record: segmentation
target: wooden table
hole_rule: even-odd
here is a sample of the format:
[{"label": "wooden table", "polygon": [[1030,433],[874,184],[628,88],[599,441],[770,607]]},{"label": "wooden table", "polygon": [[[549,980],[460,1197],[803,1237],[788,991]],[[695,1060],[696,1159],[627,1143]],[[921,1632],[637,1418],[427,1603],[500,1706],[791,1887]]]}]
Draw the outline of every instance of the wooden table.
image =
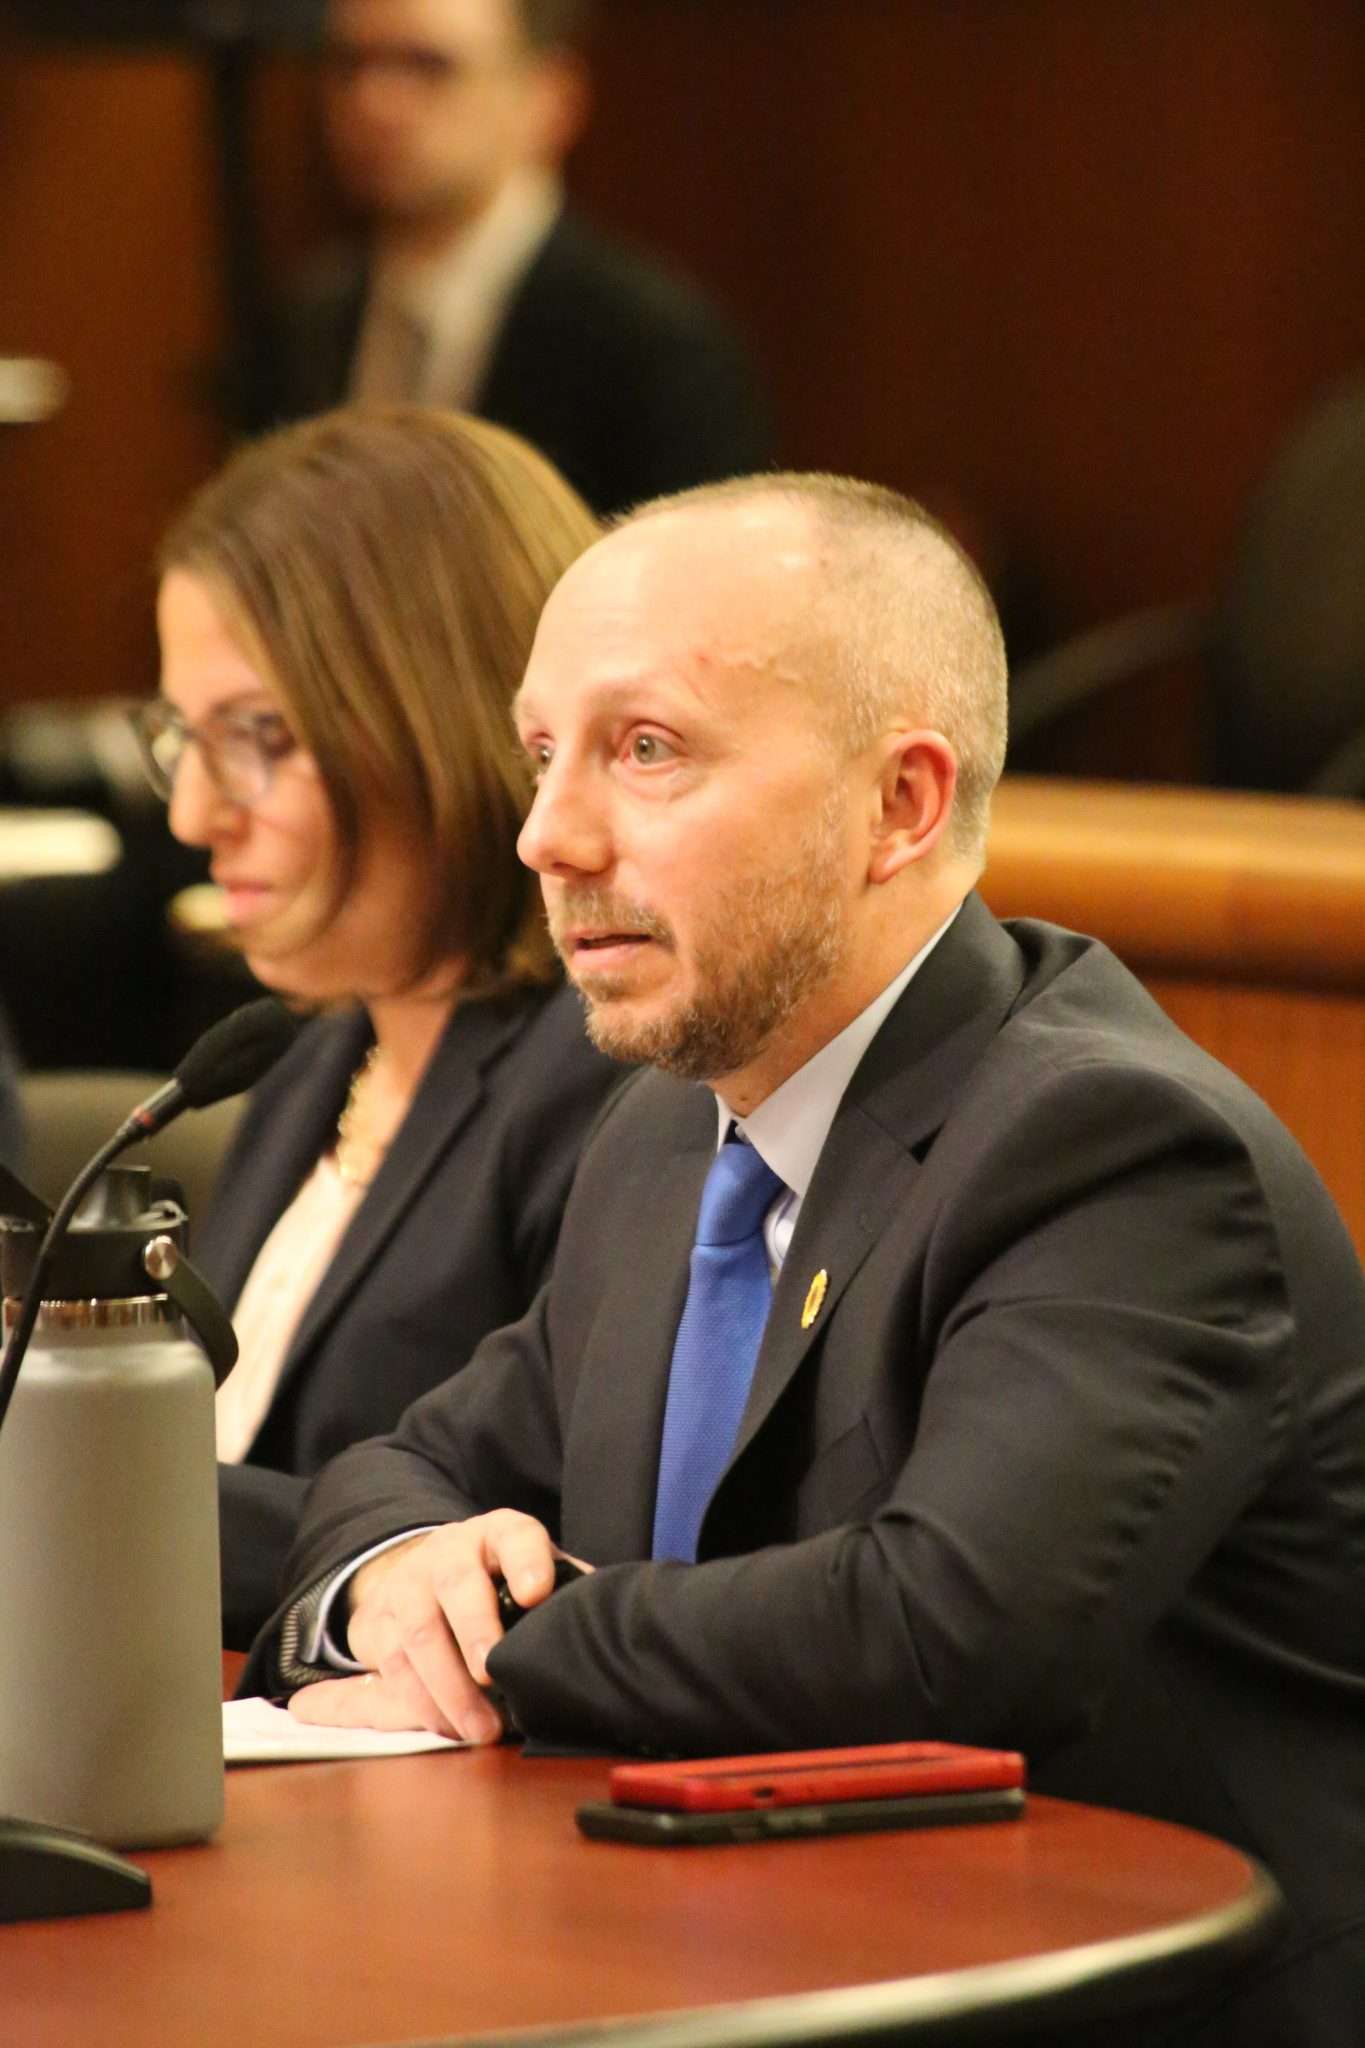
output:
[{"label": "wooden table", "polygon": [[1053,1800],[1034,1798],[1024,1820],[969,1827],[726,1848],[642,1849],[582,1840],[572,1820],[576,1803],[604,1793],[603,1760],[532,1759],[509,1748],[376,1761],[245,1768],[229,1772],[226,1824],[213,1845],[144,1855],[156,1894],[150,1912],[0,1928],[0,2028],[15,2048],[67,2048],[82,2040],[126,2048],[305,2048],[473,2035],[692,2011],[690,2042],[816,2039],[847,2024],[853,2000],[862,2023],[944,2040],[943,2017],[1006,2008],[1038,2023],[1065,2013],[1126,2011],[1167,1987],[1195,1982],[1257,1948],[1273,1929],[1278,1897],[1262,1871],[1234,1850],[1184,1830]]}]

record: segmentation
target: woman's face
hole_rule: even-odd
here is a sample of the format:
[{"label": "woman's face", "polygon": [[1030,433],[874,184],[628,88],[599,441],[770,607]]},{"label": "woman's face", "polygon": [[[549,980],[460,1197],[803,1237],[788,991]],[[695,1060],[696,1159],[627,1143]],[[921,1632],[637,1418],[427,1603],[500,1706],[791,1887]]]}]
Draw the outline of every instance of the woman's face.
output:
[{"label": "woman's face", "polygon": [[[314,758],[290,736],[286,709],[269,676],[255,666],[231,631],[208,585],[190,572],[174,569],[163,579],[158,602],[162,695],[209,744],[187,743],[177,769],[169,810],[170,828],[182,842],[209,850],[211,879],[221,888],[225,915],[255,976],[267,987],[311,1002],[386,995],[404,983],[421,937],[422,917],[430,885],[419,839],[402,834],[396,822],[374,815],[364,824],[356,873],[339,908],[329,916],[338,843],[332,808]],[[256,718],[270,720],[254,727],[269,757],[267,787],[246,802],[224,790],[214,772],[213,738],[231,731],[238,746]]]}]

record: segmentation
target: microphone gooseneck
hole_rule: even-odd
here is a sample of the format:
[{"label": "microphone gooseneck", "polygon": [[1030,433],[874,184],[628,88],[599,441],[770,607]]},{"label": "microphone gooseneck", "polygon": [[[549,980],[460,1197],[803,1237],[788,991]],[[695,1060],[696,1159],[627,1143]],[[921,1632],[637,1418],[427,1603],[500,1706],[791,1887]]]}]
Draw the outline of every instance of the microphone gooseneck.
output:
[{"label": "microphone gooseneck", "polygon": [[203,1108],[252,1086],[288,1047],[297,1033],[297,1020],[276,998],[266,997],[243,1006],[209,1028],[193,1045],[165,1084],[132,1111],[120,1130],[129,1132],[126,1142],[157,1133],[186,1108]]},{"label": "microphone gooseneck", "polygon": [[127,1147],[159,1131],[186,1109],[206,1107],[253,1085],[288,1047],[297,1032],[297,1021],[276,998],[263,998],[239,1008],[207,1030],[178,1064],[170,1081],[139,1105],[80,1171],[54,1213],[41,1243],[17,1319],[0,1358],[0,1428],[8,1411],[19,1369],[41,1306],[44,1285],[57,1248],[80,1202],[99,1175]]}]

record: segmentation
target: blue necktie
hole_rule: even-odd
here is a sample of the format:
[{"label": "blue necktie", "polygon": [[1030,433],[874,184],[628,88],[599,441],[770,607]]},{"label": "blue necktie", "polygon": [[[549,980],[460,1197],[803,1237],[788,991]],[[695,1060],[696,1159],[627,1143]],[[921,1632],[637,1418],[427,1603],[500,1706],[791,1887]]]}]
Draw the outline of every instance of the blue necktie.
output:
[{"label": "blue necktie", "polygon": [[694,1561],[702,1518],[733,1449],[771,1302],[771,1284],[762,1220],[785,1185],[748,1143],[732,1139],[720,1147],[703,1188],[690,1270],[689,1288],[673,1351],[663,1428],[652,1547],[653,1557]]}]

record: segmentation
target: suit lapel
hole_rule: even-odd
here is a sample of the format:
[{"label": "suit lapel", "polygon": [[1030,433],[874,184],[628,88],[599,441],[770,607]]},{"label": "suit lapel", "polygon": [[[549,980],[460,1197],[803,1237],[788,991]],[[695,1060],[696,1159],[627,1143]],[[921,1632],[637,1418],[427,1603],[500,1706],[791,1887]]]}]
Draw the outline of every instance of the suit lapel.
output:
[{"label": "suit lapel", "polygon": [[366,1193],[297,1328],[281,1373],[280,1390],[296,1375],[354,1291],[362,1283],[434,1171],[484,1097],[484,1068],[523,1027],[526,1011],[482,1001],[457,1006],[381,1168]]},{"label": "suit lapel", "polygon": [[821,1153],[777,1286],[734,1456],[738,1457],[760,1430],[891,1219],[908,1201],[927,1149],[960,1090],[1005,1021],[1023,986],[1024,964],[1015,944],[973,895],[887,1019],[852,1078]]},{"label": "suit lapel", "polygon": [[296,371],[309,411],[320,411],[344,401],[359,341],[369,289],[369,269],[367,260],[351,251],[340,263],[318,316],[310,326]]},{"label": "suit lapel", "polygon": [[562,211],[519,281],[508,302],[472,406],[481,417],[514,427],[527,411],[528,393],[536,393],[544,382],[547,359],[552,364],[563,337],[546,331],[546,306],[553,307],[557,293],[556,284],[572,251],[573,229]]},{"label": "suit lapel", "polygon": [[201,1256],[216,1291],[227,1304],[235,1304],[264,1241],[330,1139],[351,1077],[370,1040],[368,1022],[362,1011],[354,1011],[310,1025],[265,1085],[267,1102],[286,1106],[282,1113],[248,1114],[247,1123],[224,1186],[230,1195],[226,1228],[210,1209]]},{"label": "suit lapel", "polygon": [[632,1233],[628,1255],[603,1264],[609,1276],[589,1342],[582,1401],[575,1401],[570,1432],[576,1449],[565,1457],[565,1474],[574,1473],[575,1499],[565,1502],[566,1522],[588,1532],[594,1555],[609,1558],[649,1555],[664,1403],[673,1347],[687,1287],[690,1255],[703,1184],[715,1151],[717,1125],[714,1098],[704,1088],[650,1080],[638,1084],[659,1096],[659,1111],[646,1121],[622,1168],[621,1215],[648,1219],[647,1226]]}]

